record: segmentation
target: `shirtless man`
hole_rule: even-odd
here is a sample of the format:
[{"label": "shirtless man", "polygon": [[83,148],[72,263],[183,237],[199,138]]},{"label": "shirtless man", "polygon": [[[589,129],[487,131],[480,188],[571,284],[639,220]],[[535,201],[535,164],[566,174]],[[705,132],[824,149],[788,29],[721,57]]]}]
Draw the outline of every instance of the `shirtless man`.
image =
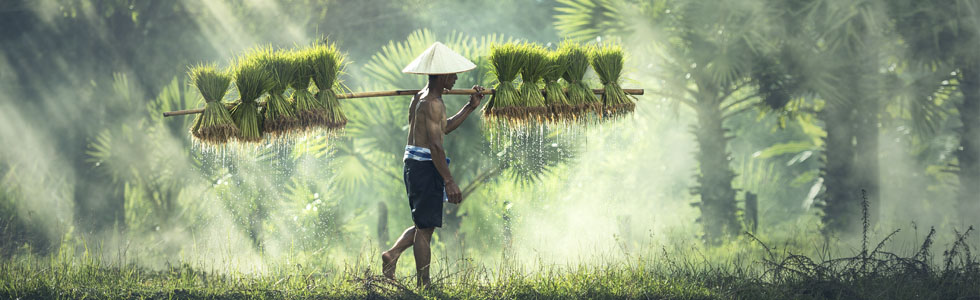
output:
[{"label": "shirtless man", "polygon": [[[472,87],[478,92],[471,96],[469,102],[451,118],[446,119],[446,109],[442,97],[443,91],[452,88],[457,79],[456,73],[476,67],[471,64],[433,70],[418,70],[409,73],[428,74],[428,85],[413,97],[409,110],[409,131],[404,162],[404,178],[414,225],[403,232],[392,248],[382,253],[382,269],[385,276],[393,281],[398,258],[408,247],[413,247],[416,264],[418,287],[428,287],[430,283],[429,267],[431,259],[430,240],[435,228],[442,226],[442,211],[444,199],[448,203],[460,204],[462,200],[461,192],[448,167],[449,161],[443,147],[443,137],[460,126],[469,114],[477,109],[483,97],[483,88],[479,86]],[[415,61],[444,58],[456,54],[438,42]],[[422,61],[421,65],[445,64],[445,61],[429,62]],[[469,61],[460,56],[449,58]],[[409,70],[416,62],[405,68]]]}]

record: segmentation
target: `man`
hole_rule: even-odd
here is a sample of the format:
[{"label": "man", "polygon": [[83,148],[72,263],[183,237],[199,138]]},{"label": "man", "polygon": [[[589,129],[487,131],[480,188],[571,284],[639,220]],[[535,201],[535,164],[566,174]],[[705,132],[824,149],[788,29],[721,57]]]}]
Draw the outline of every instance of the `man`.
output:
[{"label": "man", "polygon": [[405,68],[402,72],[416,74],[425,74],[429,76],[427,86],[413,97],[409,110],[409,131],[404,160],[404,178],[414,225],[404,231],[392,248],[382,253],[382,271],[387,278],[393,279],[398,258],[409,247],[413,247],[416,263],[418,286],[427,288],[430,283],[429,267],[431,259],[430,246],[431,237],[436,227],[441,227],[443,202],[458,204],[462,201],[461,192],[448,167],[449,161],[443,147],[443,137],[461,125],[468,115],[477,109],[483,97],[483,88],[479,86],[472,87],[478,92],[471,96],[469,102],[453,117],[446,119],[445,105],[441,97],[444,91],[452,88],[457,78],[456,73],[472,70],[476,65],[437,41]]}]

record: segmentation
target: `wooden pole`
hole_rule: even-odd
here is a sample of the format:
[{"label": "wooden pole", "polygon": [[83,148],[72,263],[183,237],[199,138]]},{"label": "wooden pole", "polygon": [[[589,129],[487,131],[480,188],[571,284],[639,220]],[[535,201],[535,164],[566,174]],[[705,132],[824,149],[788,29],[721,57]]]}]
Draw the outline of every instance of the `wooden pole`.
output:
[{"label": "wooden pole", "polygon": [[[337,99],[345,99],[366,98],[377,97],[400,96],[409,96],[414,95],[421,90],[394,90],[392,91],[377,91],[350,93],[337,94]],[[197,114],[203,112],[204,108],[199,108],[193,109],[164,112],[163,117],[177,116],[191,114]],[[457,90],[449,90],[443,94],[456,95],[469,95],[477,93],[472,89],[461,89]],[[626,94],[633,95],[644,95],[644,89],[622,89]],[[494,94],[494,89],[485,89],[482,94],[489,95]],[[604,89],[593,89],[594,94],[604,94]],[[545,93],[543,89],[541,93]]]}]

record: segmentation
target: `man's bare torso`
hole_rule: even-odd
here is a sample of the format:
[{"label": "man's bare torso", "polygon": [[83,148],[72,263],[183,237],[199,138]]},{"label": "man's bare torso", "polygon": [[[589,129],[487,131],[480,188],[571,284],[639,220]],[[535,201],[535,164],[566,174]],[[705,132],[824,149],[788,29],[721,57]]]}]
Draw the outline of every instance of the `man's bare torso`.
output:
[{"label": "man's bare torso", "polygon": [[[407,145],[428,148],[430,142],[429,131],[425,129],[428,124],[424,122],[441,122],[438,127],[445,128],[446,118],[444,114],[445,110],[445,106],[442,99],[423,90],[414,97],[409,109],[409,131]],[[437,112],[443,112],[443,116],[430,116]],[[442,109],[434,109],[433,106],[438,106]]]}]

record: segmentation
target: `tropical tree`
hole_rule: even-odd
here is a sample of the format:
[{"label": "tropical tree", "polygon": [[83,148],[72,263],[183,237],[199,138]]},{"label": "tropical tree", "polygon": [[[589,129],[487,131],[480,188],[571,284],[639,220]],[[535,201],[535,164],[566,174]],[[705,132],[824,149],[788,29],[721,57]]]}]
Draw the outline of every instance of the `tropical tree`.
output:
[{"label": "tropical tree", "polygon": [[191,178],[179,176],[182,167],[190,167],[177,162],[190,163],[189,139],[173,139],[174,130],[179,126],[180,136],[184,135],[190,123],[188,117],[180,117],[167,123],[163,122],[161,113],[180,107],[193,106],[197,103],[187,96],[190,86],[182,87],[175,77],[150,104],[144,105],[139,102],[141,98],[125,74],[115,74],[112,97],[105,97],[106,103],[114,117],[86,148],[87,161],[97,177],[105,178],[108,191],[104,199],[109,202],[102,209],[102,214],[109,217],[108,223],[123,229],[131,229],[137,232],[152,230],[157,226],[170,223],[180,209],[177,199],[184,186],[189,185]]},{"label": "tropical tree", "polygon": [[767,23],[768,16],[776,15],[766,7],[755,3],[739,1],[706,2],[702,1],[663,1],[559,0],[565,6],[557,8],[556,27],[568,38],[581,41],[606,39],[617,37],[629,41],[633,49],[644,53],[633,57],[647,56],[654,57],[654,61],[636,63],[657,63],[660,67],[646,69],[644,74],[659,78],[665,92],[654,92],[693,109],[697,116],[697,122],[693,129],[699,148],[696,155],[699,166],[696,176],[699,186],[692,188],[692,194],[700,196],[701,202],[694,204],[701,209],[700,221],[704,229],[704,238],[715,243],[727,236],[737,235],[742,227],[737,216],[736,190],[731,186],[735,175],[730,165],[731,156],[727,142],[734,137],[726,126],[726,121],[753,108],[765,98],[778,98],[761,93],[760,87],[773,84],[758,80],[754,76],[761,63],[779,44],[767,39],[767,32],[772,29]]},{"label": "tropical tree", "polygon": [[[887,56],[886,51],[890,45],[886,35],[890,27],[880,0],[848,1],[826,0],[822,1],[773,1],[769,3],[784,10],[782,24],[787,30],[783,38],[789,55],[783,60],[787,66],[784,75],[793,78],[797,91],[808,94],[818,108],[816,112],[826,130],[824,164],[821,175],[825,189],[817,204],[821,209],[825,232],[854,232],[859,231],[861,204],[864,197],[869,201],[871,222],[876,222],[880,203],[880,179],[878,141],[880,132],[879,121],[885,95],[883,81],[887,75],[878,70]],[[785,103],[768,103],[772,107],[786,109]]]},{"label": "tropical tree", "polygon": [[[943,82],[955,87],[963,97],[955,106],[962,126],[956,131],[959,135],[959,148],[955,151],[956,161],[956,173],[959,179],[958,204],[962,219],[966,220],[980,210],[976,198],[980,193],[980,185],[976,184],[980,179],[980,54],[976,50],[980,42],[980,2],[973,0],[925,1],[900,0],[902,1],[887,1],[889,16],[895,20],[895,27],[915,64],[927,70],[938,70],[941,76],[932,78],[931,91],[942,91],[936,87]],[[922,94],[921,100],[931,100],[934,95]]]}]

